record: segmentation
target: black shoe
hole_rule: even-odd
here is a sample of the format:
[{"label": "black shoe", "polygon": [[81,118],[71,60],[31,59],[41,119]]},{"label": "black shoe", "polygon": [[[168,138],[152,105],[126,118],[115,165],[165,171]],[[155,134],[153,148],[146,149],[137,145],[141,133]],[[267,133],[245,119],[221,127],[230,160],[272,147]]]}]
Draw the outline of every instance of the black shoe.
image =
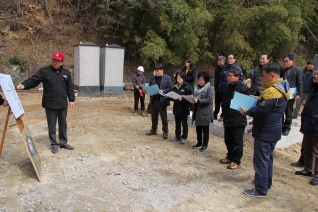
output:
[{"label": "black shoe", "polygon": [[297,119],[298,117],[297,116],[293,116],[292,119]]},{"label": "black shoe", "polygon": [[151,130],[145,134],[149,136],[152,135],[157,135],[157,132],[154,130]]},{"label": "black shoe", "polygon": [[311,185],[318,185],[318,175],[315,175],[314,177],[310,182]]},{"label": "black shoe", "polygon": [[297,171],[296,170],[295,175],[301,175],[306,176],[313,177],[313,174],[305,170],[300,170],[302,171]]},{"label": "black shoe", "polygon": [[208,146],[202,146],[200,149],[201,153],[202,152],[206,151],[207,147]]},{"label": "black shoe", "polygon": [[163,132],[162,138],[165,139],[169,138],[168,137],[168,133],[167,132]]},{"label": "black shoe", "polygon": [[223,117],[220,117],[218,121],[221,122],[223,122]]},{"label": "black shoe", "polygon": [[59,146],[55,145],[53,146],[52,147],[52,153],[54,154],[58,153],[58,147]]},{"label": "black shoe", "polygon": [[202,147],[202,145],[198,143],[196,145],[192,146],[193,149],[197,149]]},{"label": "black shoe", "polygon": [[262,195],[258,193],[258,192],[253,189],[249,189],[251,190],[245,190],[242,192],[246,195],[253,197],[266,197],[266,195]]},{"label": "black shoe", "polygon": [[284,130],[282,133],[283,136],[288,136],[289,134],[289,130]]},{"label": "black shoe", "polygon": [[292,161],[291,166],[298,167],[304,167],[304,164],[298,161],[297,162],[293,162]]},{"label": "black shoe", "polygon": [[70,150],[74,150],[74,147],[73,147],[66,143],[67,144],[61,145],[60,144],[60,148],[64,148]]}]

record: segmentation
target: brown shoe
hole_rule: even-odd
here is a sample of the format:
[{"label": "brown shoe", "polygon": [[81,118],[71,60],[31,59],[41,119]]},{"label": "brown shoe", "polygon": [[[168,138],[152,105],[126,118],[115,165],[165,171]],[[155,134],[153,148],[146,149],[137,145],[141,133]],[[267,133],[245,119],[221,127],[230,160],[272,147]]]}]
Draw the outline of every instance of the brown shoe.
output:
[{"label": "brown shoe", "polygon": [[74,147],[73,147],[66,143],[67,144],[61,145],[60,144],[60,148],[64,148],[70,150],[74,150]]},{"label": "brown shoe", "polygon": [[169,138],[168,137],[168,133],[167,132],[163,132],[162,138],[165,139]]},{"label": "brown shoe", "polygon": [[230,160],[225,157],[225,158],[219,160],[220,163],[225,164],[229,164],[232,162]]},{"label": "brown shoe", "polygon": [[240,167],[241,166],[233,162],[231,162],[227,167],[227,169],[233,169],[231,170],[235,169],[239,169]]},{"label": "brown shoe", "polygon": [[152,130],[151,130],[145,134],[149,136],[152,135],[157,135],[156,131]]},{"label": "brown shoe", "polygon": [[291,166],[298,167],[304,167],[304,164],[303,164],[298,161],[296,162],[291,163]]},{"label": "brown shoe", "polygon": [[58,153],[58,147],[59,146],[55,145],[53,146],[52,147],[52,153],[54,154]]}]

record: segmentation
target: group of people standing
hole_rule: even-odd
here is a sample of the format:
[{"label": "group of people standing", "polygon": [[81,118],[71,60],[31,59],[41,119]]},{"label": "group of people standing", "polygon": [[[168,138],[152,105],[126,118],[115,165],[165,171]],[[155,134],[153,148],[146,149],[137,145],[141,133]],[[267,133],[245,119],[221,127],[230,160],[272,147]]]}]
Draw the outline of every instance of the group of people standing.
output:
[{"label": "group of people standing", "polygon": [[[291,127],[292,119],[298,116],[299,107],[306,98],[310,99],[318,95],[316,87],[311,82],[318,83],[318,77],[313,70],[314,64],[312,60],[307,62],[307,66],[303,71],[294,64],[294,56],[290,54],[285,55],[281,66],[271,62],[270,54],[265,52],[260,54],[259,64],[254,70],[252,75],[251,88],[244,84],[244,76],[242,70],[236,63],[236,54],[229,54],[227,58],[223,56],[218,56],[217,65],[214,75],[214,88],[210,84],[210,75],[203,70],[196,75],[193,60],[187,58],[185,67],[174,75],[175,81],[174,86],[170,77],[164,73],[164,68],[162,64],[155,64],[155,75],[151,77],[149,85],[157,84],[160,90],[150,98],[150,102],[152,125],[151,130],[145,135],[157,135],[158,115],[160,114],[162,121],[163,138],[168,139],[167,106],[171,105],[169,101],[174,101],[173,112],[176,121],[175,130],[175,137],[170,141],[185,143],[188,135],[187,117],[193,109],[192,122],[196,124],[197,142],[192,148],[198,148],[202,151],[207,150],[209,139],[209,125],[214,119],[224,124],[224,139],[227,150],[226,156],[218,161],[223,164],[227,164],[227,168],[232,170],[240,168],[243,151],[243,139],[247,122],[246,115],[253,117],[252,128],[248,130],[254,138],[254,152],[253,163],[255,171],[255,176],[253,181],[254,187],[250,190],[244,190],[244,194],[256,197],[265,197],[272,184],[273,166],[273,158],[275,146],[282,136],[288,136]],[[304,170],[294,173],[298,175],[314,176],[310,183],[318,186],[318,133],[318,111],[313,112],[313,104],[306,104],[303,111],[301,132],[305,134],[302,147],[302,155],[298,162],[292,164],[299,166],[306,164]],[[243,108],[239,111],[230,108],[235,91],[258,99],[256,106],[252,108]],[[183,98],[175,99],[168,98],[161,94],[173,91],[181,95],[193,95],[193,101],[189,102]],[[311,161],[303,162],[303,154],[306,152]],[[310,107],[312,110],[310,119],[306,109]],[[296,92],[291,96],[290,88],[296,88]],[[213,113],[213,101],[215,97],[215,110]],[[195,78],[199,84],[194,86]],[[223,111],[218,118],[221,107]],[[296,108],[293,107],[296,100]],[[308,130],[309,125],[312,129]]]}]

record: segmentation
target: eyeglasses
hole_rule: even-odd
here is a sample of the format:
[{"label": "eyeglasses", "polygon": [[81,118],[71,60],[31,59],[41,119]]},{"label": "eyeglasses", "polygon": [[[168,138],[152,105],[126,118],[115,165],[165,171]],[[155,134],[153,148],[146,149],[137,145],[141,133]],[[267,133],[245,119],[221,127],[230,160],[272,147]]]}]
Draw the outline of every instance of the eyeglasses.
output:
[{"label": "eyeglasses", "polygon": [[227,77],[231,77],[236,75],[227,75]]},{"label": "eyeglasses", "polygon": [[230,57],[227,59],[234,59],[236,58]]}]

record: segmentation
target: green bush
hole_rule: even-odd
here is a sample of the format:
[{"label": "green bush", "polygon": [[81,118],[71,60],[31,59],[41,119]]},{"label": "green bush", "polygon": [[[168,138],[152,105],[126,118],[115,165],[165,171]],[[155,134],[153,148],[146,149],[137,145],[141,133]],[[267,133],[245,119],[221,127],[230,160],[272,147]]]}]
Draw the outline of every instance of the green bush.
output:
[{"label": "green bush", "polygon": [[26,70],[27,60],[25,58],[15,55],[13,56],[9,59],[9,64],[15,65],[19,65],[21,70],[21,71],[25,71]]}]

